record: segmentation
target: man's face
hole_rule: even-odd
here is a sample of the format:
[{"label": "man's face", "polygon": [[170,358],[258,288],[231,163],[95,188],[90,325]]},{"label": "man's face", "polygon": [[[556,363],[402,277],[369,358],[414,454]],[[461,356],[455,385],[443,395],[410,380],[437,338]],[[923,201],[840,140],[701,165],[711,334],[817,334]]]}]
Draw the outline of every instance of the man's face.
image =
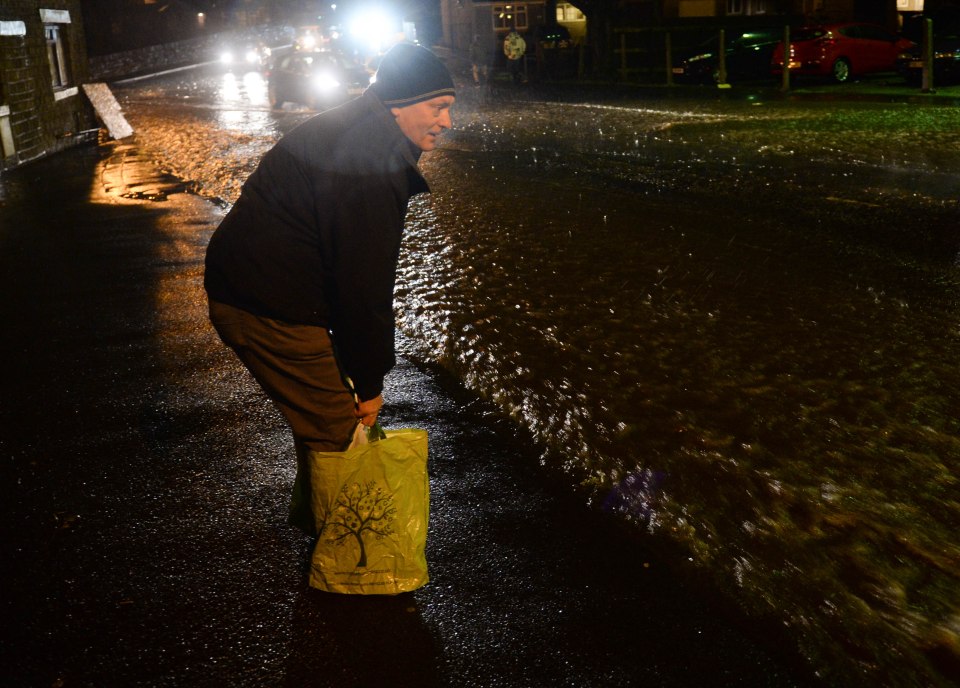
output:
[{"label": "man's face", "polygon": [[438,137],[447,129],[452,127],[450,111],[455,99],[453,96],[441,96],[426,101],[403,107],[392,107],[391,111],[403,133],[417,146],[423,151],[432,151],[436,146]]}]

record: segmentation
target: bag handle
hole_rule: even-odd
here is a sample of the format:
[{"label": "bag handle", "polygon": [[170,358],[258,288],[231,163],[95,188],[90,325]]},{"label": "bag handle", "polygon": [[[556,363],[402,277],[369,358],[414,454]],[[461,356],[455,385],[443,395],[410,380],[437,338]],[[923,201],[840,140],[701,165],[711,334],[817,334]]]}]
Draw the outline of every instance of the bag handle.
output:
[{"label": "bag handle", "polygon": [[[374,424],[366,429],[367,442],[374,442],[382,439],[386,439],[386,434],[377,420]],[[341,376],[346,385],[348,390],[352,395],[356,406],[360,403],[359,397],[355,389],[352,381],[350,377],[346,375]],[[358,419],[358,425],[361,423]]]},{"label": "bag handle", "polygon": [[372,443],[386,438],[386,433],[380,425],[378,420],[375,423],[366,430],[368,442]]}]

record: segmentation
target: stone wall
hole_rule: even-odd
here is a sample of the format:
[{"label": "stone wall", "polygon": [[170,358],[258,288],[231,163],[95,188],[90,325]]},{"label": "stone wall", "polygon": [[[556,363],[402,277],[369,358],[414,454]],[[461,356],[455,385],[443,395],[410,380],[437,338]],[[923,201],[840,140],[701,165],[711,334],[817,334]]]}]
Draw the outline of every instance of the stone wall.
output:
[{"label": "stone wall", "polygon": [[222,48],[236,42],[261,40],[268,45],[273,46],[288,43],[292,40],[292,28],[280,26],[260,26],[240,32],[224,32],[204,37],[157,45],[101,56],[89,57],[91,81],[110,81],[150,73],[154,73],[187,65],[216,61]]},{"label": "stone wall", "polygon": [[186,65],[201,63],[215,59],[215,46],[222,37],[216,36],[181,41],[173,43],[152,46],[101,56],[93,56],[89,58],[91,81],[110,81],[145,73],[161,71]]}]

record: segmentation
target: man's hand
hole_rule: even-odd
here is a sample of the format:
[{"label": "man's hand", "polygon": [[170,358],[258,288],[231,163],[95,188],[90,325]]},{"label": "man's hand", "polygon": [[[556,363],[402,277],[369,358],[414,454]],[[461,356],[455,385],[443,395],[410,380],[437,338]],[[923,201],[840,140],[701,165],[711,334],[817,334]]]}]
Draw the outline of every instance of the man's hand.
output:
[{"label": "man's hand", "polygon": [[355,414],[365,426],[370,427],[376,422],[378,413],[383,404],[382,394],[374,398],[369,400],[359,402],[356,407]]}]

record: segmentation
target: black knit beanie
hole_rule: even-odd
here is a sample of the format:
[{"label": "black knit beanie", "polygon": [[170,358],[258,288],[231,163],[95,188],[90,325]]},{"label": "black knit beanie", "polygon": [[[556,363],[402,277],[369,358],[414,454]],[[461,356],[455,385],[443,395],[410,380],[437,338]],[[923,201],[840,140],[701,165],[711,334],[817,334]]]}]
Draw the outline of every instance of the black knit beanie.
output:
[{"label": "black knit beanie", "polygon": [[451,96],[455,94],[453,81],[446,67],[432,52],[420,46],[409,43],[399,43],[390,49],[383,57],[377,70],[375,80],[369,88],[387,107],[403,107],[441,96]]}]

